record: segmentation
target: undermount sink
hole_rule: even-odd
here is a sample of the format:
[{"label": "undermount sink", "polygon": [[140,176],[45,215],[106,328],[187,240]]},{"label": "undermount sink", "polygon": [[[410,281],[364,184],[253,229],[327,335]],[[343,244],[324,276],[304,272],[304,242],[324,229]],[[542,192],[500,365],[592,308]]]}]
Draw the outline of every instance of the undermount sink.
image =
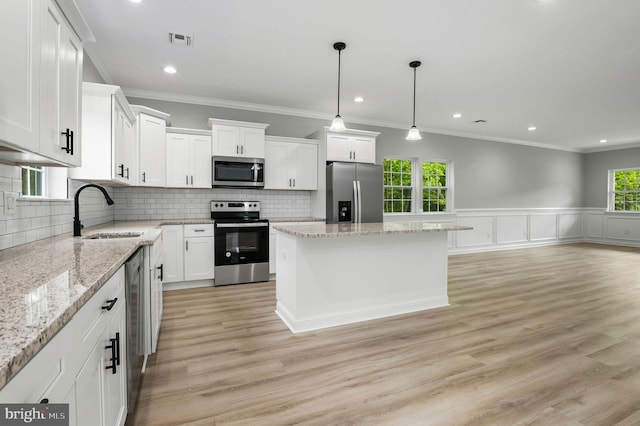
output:
[{"label": "undermount sink", "polygon": [[141,236],[144,232],[111,232],[107,233],[98,233],[82,237],[85,239],[114,239],[129,238],[133,238]]}]

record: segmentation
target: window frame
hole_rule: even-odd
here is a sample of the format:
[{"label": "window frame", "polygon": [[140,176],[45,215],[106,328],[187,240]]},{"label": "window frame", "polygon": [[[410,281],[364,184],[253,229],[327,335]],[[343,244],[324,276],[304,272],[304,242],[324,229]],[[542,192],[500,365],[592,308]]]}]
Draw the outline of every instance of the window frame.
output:
[{"label": "window frame", "polygon": [[[46,171],[46,167],[42,166],[23,165],[19,168],[21,168],[21,174],[22,186],[21,197],[26,198],[32,198],[37,199],[46,198],[47,180]],[[30,179],[31,181],[31,172],[33,172],[40,175],[40,194],[32,194],[30,190],[31,188]],[[27,188],[29,192],[28,194],[23,193],[25,188]],[[25,171],[26,171],[27,183],[24,182]]]},{"label": "window frame", "polygon": [[[402,215],[411,214],[415,213],[416,207],[416,184],[417,180],[416,171],[416,159],[411,157],[404,157],[398,156],[396,157],[387,157],[383,158],[383,202],[383,214],[396,215],[394,214]],[[407,161],[411,161],[411,186],[409,187],[411,191],[411,210],[407,212],[384,212],[384,204],[385,200],[384,195],[384,188],[408,188],[404,186],[384,185],[384,160]]]},{"label": "window frame", "polygon": [[[608,172],[608,183],[607,206],[607,213],[624,214],[629,214],[636,215],[640,214],[640,210],[615,210],[615,196],[616,192],[621,192],[615,190],[615,176],[616,172],[621,172],[634,171],[638,174],[640,174],[640,166],[636,167],[615,169],[610,169]],[[637,198],[640,197],[640,188],[635,191],[624,191],[624,193],[635,193]],[[636,204],[640,205],[640,201],[636,201]]]},{"label": "window frame", "polygon": [[[453,174],[454,163],[452,160],[448,160],[433,158],[425,158],[388,155],[383,156],[383,174],[384,172],[384,160],[409,160],[412,164],[412,204],[411,211],[407,212],[385,212],[383,203],[383,215],[393,216],[396,215],[427,215],[431,216],[436,215],[451,215],[454,211],[454,172]],[[446,197],[446,211],[423,211],[423,183],[422,166],[424,162],[437,163],[442,163],[446,165]],[[383,180],[383,192],[385,187]]]},{"label": "window frame", "polygon": [[[68,169],[63,167],[56,167],[38,166],[24,165],[20,167],[20,176],[22,181],[23,170],[33,171],[32,170],[40,171],[42,175],[41,194],[25,194],[20,190],[20,198],[32,201],[47,201],[58,200],[60,201],[69,200],[69,188]],[[39,168],[40,170],[35,170]]]}]

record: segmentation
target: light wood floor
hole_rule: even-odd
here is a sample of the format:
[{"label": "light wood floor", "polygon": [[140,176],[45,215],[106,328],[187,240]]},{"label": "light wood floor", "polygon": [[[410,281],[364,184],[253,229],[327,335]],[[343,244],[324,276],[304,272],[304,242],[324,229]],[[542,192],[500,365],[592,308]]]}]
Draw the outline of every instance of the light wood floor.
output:
[{"label": "light wood floor", "polygon": [[275,283],[186,290],[165,293],[165,308],[158,353],[151,357],[135,414],[130,415],[128,425],[277,425],[300,424],[323,425],[514,425],[640,424],[640,249],[579,244],[455,256],[449,257],[449,307],[301,334],[293,335],[273,312],[275,307]]}]

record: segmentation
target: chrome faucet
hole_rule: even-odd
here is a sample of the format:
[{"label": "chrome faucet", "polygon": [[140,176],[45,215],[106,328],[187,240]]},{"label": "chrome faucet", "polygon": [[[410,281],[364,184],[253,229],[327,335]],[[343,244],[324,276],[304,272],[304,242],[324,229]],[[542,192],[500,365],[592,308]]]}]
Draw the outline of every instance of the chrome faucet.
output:
[{"label": "chrome faucet", "polygon": [[80,192],[84,189],[88,187],[94,187],[100,190],[103,194],[105,198],[108,205],[113,205],[114,202],[109,195],[105,189],[101,186],[94,184],[89,183],[84,185],[80,186],[77,190],[74,197],[74,220],[73,224],[74,232],[74,237],[81,236],[81,230],[83,226],[80,221],[79,214],[79,198]]}]

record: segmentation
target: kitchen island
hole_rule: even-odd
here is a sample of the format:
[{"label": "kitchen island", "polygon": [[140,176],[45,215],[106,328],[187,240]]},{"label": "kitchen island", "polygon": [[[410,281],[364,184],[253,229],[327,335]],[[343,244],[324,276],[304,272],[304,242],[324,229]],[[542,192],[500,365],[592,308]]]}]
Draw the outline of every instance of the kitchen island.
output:
[{"label": "kitchen island", "polygon": [[286,226],[273,225],[277,235],[277,263],[276,296],[277,300],[276,313],[294,333],[307,331],[444,306],[448,306],[447,283],[447,232],[473,229],[468,227],[419,221],[409,222],[342,224],[305,224]]}]

